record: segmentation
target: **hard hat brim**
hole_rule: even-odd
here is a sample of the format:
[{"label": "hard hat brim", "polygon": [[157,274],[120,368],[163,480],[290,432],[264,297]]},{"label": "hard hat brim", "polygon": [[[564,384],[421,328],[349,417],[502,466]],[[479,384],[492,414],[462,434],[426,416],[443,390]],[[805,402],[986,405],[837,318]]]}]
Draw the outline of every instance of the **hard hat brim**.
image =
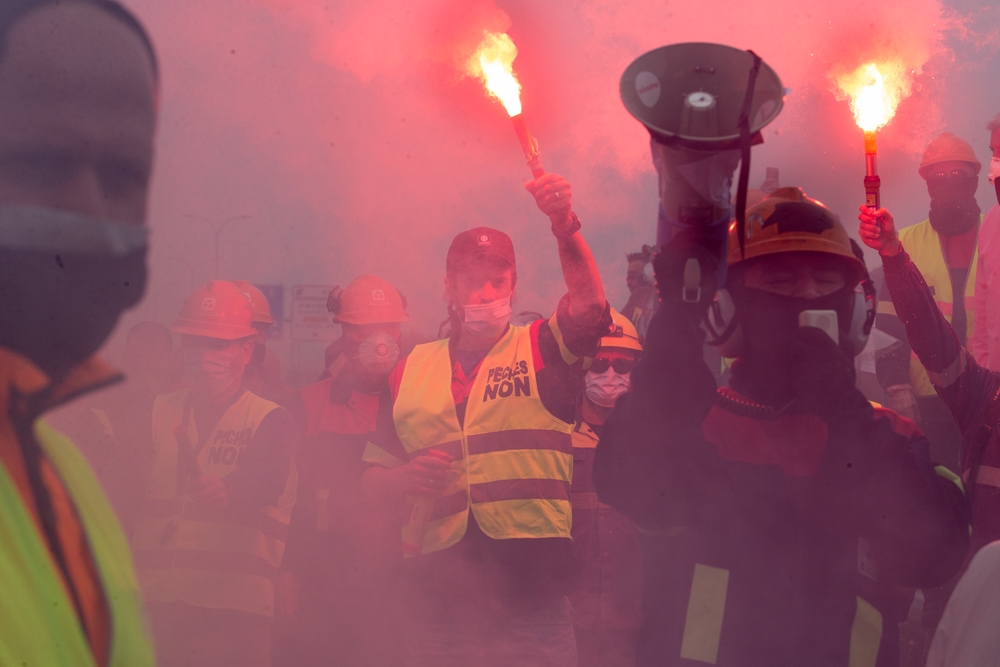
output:
[{"label": "hard hat brim", "polygon": [[641,352],[644,350],[638,340],[629,336],[624,336],[620,337],[606,337],[601,339],[599,348],[609,348],[628,349]]},{"label": "hard hat brim", "polygon": [[845,247],[835,241],[818,237],[814,234],[802,233],[804,234],[786,233],[779,237],[756,243],[752,246],[745,248],[745,253],[741,259],[739,247],[729,249],[730,257],[730,266],[754,259],[763,258],[779,254],[795,252],[810,252],[836,256],[846,260],[848,265],[853,271],[852,280],[857,281],[861,280],[866,269],[864,263]]},{"label": "hard hat brim", "polygon": [[251,327],[227,326],[218,324],[208,327],[201,323],[179,320],[171,326],[171,331],[178,334],[184,334],[224,340],[238,340],[258,335],[257,331]]},{"label": "hard hat brim", "polygon": [[387,310],[387,311],[376,313],[354,312],[333,317],[333,322],[341,324],[348,324],[359,325],[405,323],[409,321],[409,317],[407,312],[402,310]]}]

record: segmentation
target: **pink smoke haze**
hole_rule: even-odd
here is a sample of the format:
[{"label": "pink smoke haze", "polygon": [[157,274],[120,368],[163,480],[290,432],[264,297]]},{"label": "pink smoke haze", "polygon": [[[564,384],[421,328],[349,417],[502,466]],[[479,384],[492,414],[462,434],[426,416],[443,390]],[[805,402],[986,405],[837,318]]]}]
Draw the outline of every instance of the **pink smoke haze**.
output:
[{"label": "pink smoke haze", "polygon": [[[160,52],[163,72],[163,104],[153,210],[153,281],[145,303],[125,324],[148,318],[170,323],[186,293],[212,276],[213,236],[209,226],[243,214],[253,217],[227,225],[221,237],[221,277],[263,283],[344,285],[360,273],[377,272],[398,286],[408,298],[416,329],[431,336],[445,313],[443,298],[444,253],[454,233],[476,225],[491,225],[511,233],[519,256],[518,310],[551,311],[564,288],[548,224],[522,186],[530,176],[504,110],[476,80],[462,76],[462,66],[486,30],[509,32],[520,52],[513,65],[523,87],[524,114],[539,142],[546,169],[566,176],[574,186],[574,202],[616,308],[626,301],[625,254],[654,239],[657,196],[646,131],[627,114],[618,96],[618,77],[635,57],[656,46],[685,41],[711,41],[754,50],[778,72],[789,92],[784,110],[754,153],[751,186],[761,183],[765,166],[780,167],[782,185],[798,184],[848,218],[864,196],[862,138],[846,101],[836,97],[836,74],[892,54],[913,74],[913,92],[879,137],[883,201],[905,225],[925,219],[928,199],[915,162],[927,140],[948,129],[970,139],[985,163],[989,158],[984,123],[1000,109],[984,83],[997,81],[995,10],[953,7],[936,0],[805,2],[799,0],[672,2],[590,0],[582,3],[472,0],[383,1],[207,0],[195,4],[134,0],[130,2],[150,28]],[[984,210],[991,193],[979,189]]]}]

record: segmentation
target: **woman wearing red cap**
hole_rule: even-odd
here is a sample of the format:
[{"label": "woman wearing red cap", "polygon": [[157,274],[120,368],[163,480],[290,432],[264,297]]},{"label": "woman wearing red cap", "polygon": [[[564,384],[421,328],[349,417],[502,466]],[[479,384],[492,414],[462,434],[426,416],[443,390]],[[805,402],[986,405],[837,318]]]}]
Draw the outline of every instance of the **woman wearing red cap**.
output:
[{"label": "woman wearing red cap", "polygon": [[403,531],[406,620],[407,665],[576,665],[576,647],[566,583],[572,560],[570,487],[573,462],[571,438],[581,356],[593,356],[611,321],[599,273],[571,206],[571,188],[563,178],[550,174],[525,185],[542,211],[549,216],[568,290],[552,317],[522,328],[509,323],[517,276],[513,244],[505,233],[482,226],[456,235],[447,254],[445,285],[452,324],[450,337],[418,347],[390,375],[390,395],[381,405],[375,441],[369,445],[364,458],[373,465],[365,474],[365,488],[374,497],[405,499],[412,508],[410,524]]}]

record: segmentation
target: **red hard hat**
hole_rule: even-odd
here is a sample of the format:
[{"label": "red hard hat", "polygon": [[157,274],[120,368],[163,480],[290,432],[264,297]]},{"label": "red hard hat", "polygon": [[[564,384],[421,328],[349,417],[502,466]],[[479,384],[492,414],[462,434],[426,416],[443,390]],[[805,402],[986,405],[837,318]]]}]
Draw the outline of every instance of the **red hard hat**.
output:
[{"label": "red hard hat", "polygon": [[328,310],[334,315],[333,322],[360,325],[407,322],[409,317],[406,311],[406,303],[400,292],[388,282],[376,275],[365,275],[357,278],[342,290],[335,289],[328,300]]},{"label": "red hard hat", "polygon": [[173,324],[172,329],[175,333],[209,337],[227,340],[236,340],[254,336],[258,333],[253,327],[253,317],[249,298],[232,283],[224,281],[213,280],[191,293],[185,301],[178,317]]},{"label": "red hard hat", "polygon": [[232,282],[237,288],[246,295],[250,303],[254,324],[263,324],[272,325],[276,322],[271,312],[269,303],[265,295],[255,286],[245,280],[237,280]]}]

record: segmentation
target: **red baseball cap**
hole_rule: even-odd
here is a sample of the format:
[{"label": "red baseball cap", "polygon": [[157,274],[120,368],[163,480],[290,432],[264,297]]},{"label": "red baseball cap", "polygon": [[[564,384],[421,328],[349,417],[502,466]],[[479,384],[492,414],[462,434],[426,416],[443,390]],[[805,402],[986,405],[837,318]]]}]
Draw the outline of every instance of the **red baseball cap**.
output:
[{"label": "red baseball cap", "polygon": [[461,264],[476,257],[494,256],[503,259],[516,269],[516,264],[513,244],[509,236],[501,231],[486,227],[478,227],[459,233],[453,240],[447,254],[446,269],[448,273],[453,272]]}]

